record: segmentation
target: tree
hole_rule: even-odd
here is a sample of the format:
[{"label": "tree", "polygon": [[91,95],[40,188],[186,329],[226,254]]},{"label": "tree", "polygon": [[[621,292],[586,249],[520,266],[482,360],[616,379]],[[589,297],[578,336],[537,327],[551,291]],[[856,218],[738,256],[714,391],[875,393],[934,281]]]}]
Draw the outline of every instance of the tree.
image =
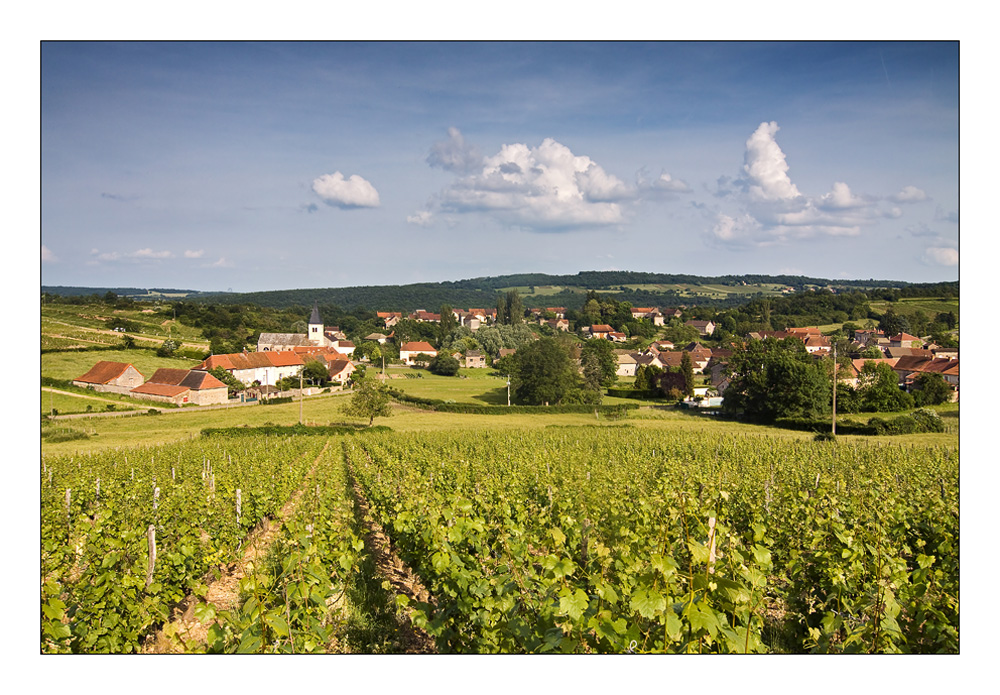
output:
[{"label": "tree", "polygon": [[599,373],[598,385],[604,387],[609,387],[617,381],[618,360],[611,342],[606,340],[598,339],[591,339],[584,342],[581,352],[581,361],[591,356],[595,360]]},{"label": "tree", "polygon": [[656,365],[644,365],[639,365],[636,371],[633,387],[634,389],[648,391],[658,389],[658,377],[664,373],[664,369]]},{"label": "tree", "polygon": [[453,376],[457,375],[460,367],[459,361],[455,358],[448,354],[439,354],[429,362],[427,368],[431,373],[444,376]]},{"label": "tree", "polygon": [[207,371],[226,385],[228,389],[228,395],[231,399],[239,392],[245,389],[245,385],[231,373],[220,366],[217,366]]},{"label": "tree", "polygon": [[688,351],[683,351],[680,368],[684,381],[684,394],[689,397],[694,396],[694,377],[692,360]]},{"label": "tree", "polygon": [[444,344],[448,337],[457,326],[457,321],[450,305],[446,304],[442,304],[439,310],[440,316],[440,322],[438,326],[438,347],[444,349]]},{"label": "tree", "polygon": [[911,394],[914,400],[915,405],[919,407],[942,404],[950,401],[952,394],[952,388],[940,374],[930,373],[920,373],[914,380],[914,386]]},{"label": "tree", "polygon": [[894,412],[911,409],[914,405],[913,397],[900,389],[898,379],[890,364],[883,362],[878,363],[869,361],[865,363],[859,375],[859,382],[858,393],[862,410],[870,412]]},{"label": "tree", "polygon": [[164,357],[171,357],[179,349],[180,345],[175,341],[171,339],[168,339],[163,341],[163,342],[156,352],[157,356]]},{"label": "tree", "polygon": [[350,401],[343,408],[343,412],[350,416],[365,418],[369,419],[368,427],[372,425],[375,417],[387,417],[392,415],[388,389],[373,378],[368,377],[361,379]]},{"label": "tree", "polygon": [[577,371],[567,352],[561,347],[555,338],[543,337],[533,343],[520,348],[513,357],[512,392],[516,403],[530,405],[557,404],[561,402],[572,392],[579,387]]},{"label": "tree", "polygon": [[312,360],[308,360],[302,370],[302,377],[307,381],[320,387],[329,381],[329,369],[325,363],[317,358]]},{"label": "tree", "polygon": [[506,300],[506,323],[514,325],[522,323],[524,318],[524,307],[518,291],[515,289],[507,291]]},{"label": "tree", "polygon": [[596,405],[600,403],[603,398],[602,382],[603,372],[600,359],[596,353],[592,351],[590,352],[584,352],[581,357],[581,363],[583,378],[582,388],[584,392],[581,397],[584,402]]},{"label": "tree", "polygon": [[723,406],[726,410],[736,412],[741,411],[750,418],[765,421],[783,417],[814,417],[830,410],[832,382],[826,369],[807,352],[801,340],[789,338],[778,341],[771,337],[761,341],[751,340],[735,349],[730,359],[731,385],[726,389]]}]

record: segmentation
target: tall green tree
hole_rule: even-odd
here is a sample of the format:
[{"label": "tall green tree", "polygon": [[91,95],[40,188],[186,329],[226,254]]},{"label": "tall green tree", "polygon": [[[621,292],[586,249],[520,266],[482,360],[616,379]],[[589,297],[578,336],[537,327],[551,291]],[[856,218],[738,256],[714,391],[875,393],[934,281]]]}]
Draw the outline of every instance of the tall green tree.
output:
[{"label": "tall green tree", "polygon": [[513,325],[517,325],[523,322],[524,316],[524,308],[522,300],[517,290],[513,289],[507,292],[506,297],[506,309],[505,313],[507,319],[506,323]]},{"label": "tall green tree", "polygon": [[684,394],[689,397],[694,396],[694,384],[695,382],[693,370],[693,364],[689,352],[685,351],[682,354],[680,369],[684,379]]},{"label": "tall green tree", "polygon": [[440,322],[438,326],[438,335],[437,346],[443,348],[445,341],[452,332],[458,325],[457,319],[453,313],[452,308],[449,304],[442,304],[439,310],[440,316]]},{"label": "tall green tree", "polygon": [[909,409],[914,407],[914,401],[911,395],[900,389],[898,377],[888,363],[867,361],[863,366],[859,376],[858,394],[862,410],[870,412],[895,412]]},{"label": "tall green tree", "polygon": [[726,390],[723,405],[726,410],[743,413],[754,420],[769,421],[783,417],[813,417],[829,412],[832,396],[832,380],[826,369],[806,351],[803,342],[795,338],[779,340],[768,338],[762,341],[750,340],[735,349],[730,359],[731,384]]},{"label": "tall green tree", "polygon": [[512,395],[516,403],[530,405],[558,404],[579,388],[579,377],[574,364],[567,353],[553,337],[544,337],[519,349],[514,355],[511,378],[512,386]]},{"label": "tall green tree", "polygon": [[369,419],[368,427],[372,425],[375,417],[387,417],[392,415],[389,392],[386,386],[378,382],[376,378],[370,375],[362,378],[356,387],[350,401],[343,408],[343,412],[350,416],[365,418]]},{"label": "tall green tree", "polygon": [[612,386],[617,380],[618,359],[614,351],[613,345],[610,341],[601,339],[591,339],[585,341],[581,349],[581,361],[591,356],[596,363],[599,373],[599,385],[603,387]]}]

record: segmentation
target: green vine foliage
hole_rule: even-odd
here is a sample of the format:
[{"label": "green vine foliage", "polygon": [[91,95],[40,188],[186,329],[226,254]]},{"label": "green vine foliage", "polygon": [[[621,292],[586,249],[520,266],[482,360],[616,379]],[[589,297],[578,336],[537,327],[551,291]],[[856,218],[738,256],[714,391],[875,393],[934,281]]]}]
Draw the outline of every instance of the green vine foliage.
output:
[{"label": "green vine foliage", "polygon": [[[412,568],[430,594],[425,601],[384,588],[388,604],[430,635],[441,653],[953,653],[959,652],[959,459],[954,449],[782,440],[756,435],[664,434],[632,427],[563,427],[546,430],[407,434],[389,431],[313,436],[221,433],[174,446],[42,459],[40,648],[47,653],[139,652],[185,596],[199,596],[194,615],[208,626],[208,642],[187,648],[220,653],[305,653],[340,651],[351,616],[351,587],[377,585],[354,499],[355,486],[400,558]],[[223,612],[204,600],[207,585],[224,566],[240,557],[250,531],[285,507],[280,533],[270,552],[244,576],[238,608]],[[146,583],[148,527],[156,530],[157,560],[151,583]],[[241,517],[235,516],[235,490],[241,490]]]}]

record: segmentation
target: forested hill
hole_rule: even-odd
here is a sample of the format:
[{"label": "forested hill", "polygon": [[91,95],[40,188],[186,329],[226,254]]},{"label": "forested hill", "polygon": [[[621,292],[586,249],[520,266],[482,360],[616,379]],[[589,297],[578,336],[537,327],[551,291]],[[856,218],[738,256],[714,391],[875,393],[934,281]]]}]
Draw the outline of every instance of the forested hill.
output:
[{"label": "forested hill", "polygon": [[311,306],[314,302],[351,311],[359,309],[411,312],[417,309],[436,310],[443,304],[464,308],[493,308],[498,293],[513,288],[519,289],[525,307],[561,306],[573,309],[582,308],[588,291],[597,291],[609,298],[630,302],[632,306],[700,305],[722,308],[742,305],[755,298],[777,296],[790,291],[799,292],[810,289],[830,289],[837,291],[891,292],[903,296],[958,296],[958,282],[924,284],[881,280],[832,280],[799,276],[731,275],[708,277],[692,275],[623,271],[585,271],[572,275],[554,275],[530,273],[476,278],[444,282],[334,288],[295,289],[244,293],[201,292],[189,290],[151,290],[135,288],[65,288],[42,287],[42,293],[80,295],[102,294],[109,292],[138,299],[183,297],[187,301],[261,306],[279,309]]},{"label": "forested hill", "polygon": [[836,291],[863,291],[884,290],[909,295],[958,296],[958,282],[924,284],[875,280],[831,280],[798,276],[732,275],[712,277],[620,271],[586,271],[573,275],[521,274],[477,278],[437,283],[284,290],[261,292],[194,296],[189,299],[216,303],[247,304],[277,308],[318,304],[335,305],[347,311],[360,308],[409,312],[418,309],[436,311],[440,306],[493,308],[499,292],[517,287],[526,307],[560,306],[576,309],[582,308],[588,291],[594,290],[619,301],[628,301],[634,306],[710,305],[722,308],[742,305],[756,297],[779,296],[789,288],[796,292],[812,289],[832,289]]}]

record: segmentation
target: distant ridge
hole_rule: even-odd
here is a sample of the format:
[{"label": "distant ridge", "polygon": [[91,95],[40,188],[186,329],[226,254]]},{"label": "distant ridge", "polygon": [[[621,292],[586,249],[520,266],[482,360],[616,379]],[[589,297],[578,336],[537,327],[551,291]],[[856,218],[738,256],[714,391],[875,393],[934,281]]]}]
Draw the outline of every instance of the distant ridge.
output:
[{"label": "distant ridge", "polygon": [[482,277],[445,282],[327,288],[291,289],[238,293],[174,289],[42,287],[42,291],[62,295],[102,295],[110,291],[120,296],[150,299],[159,298],[189,301],[206,301],[223,304],[250,304],[271,308],[310,307],[315,303],[327,306],[335,305],[350,312],[356,309],[410,311],[418,309],[436,310],[441,306],[491,308],[495,306],[497,293],[519,287],[525,307],[561,306],[576,308],[582,307],[587,292],[593,290],[619,300],[628,300],[635,306],[669,306],[674,304],[732,306],[745,303],[756,296],[777,295],[788,288],[797,292],[812,289],[831,289],[836,291],[917,288],[944,295],[957,295],[959,282],[926,283],[880,280],[836,280],[787,275],[739,275],[705,276],[627,271],[582,271],[573,275],[554,275],[530,273]]}]

